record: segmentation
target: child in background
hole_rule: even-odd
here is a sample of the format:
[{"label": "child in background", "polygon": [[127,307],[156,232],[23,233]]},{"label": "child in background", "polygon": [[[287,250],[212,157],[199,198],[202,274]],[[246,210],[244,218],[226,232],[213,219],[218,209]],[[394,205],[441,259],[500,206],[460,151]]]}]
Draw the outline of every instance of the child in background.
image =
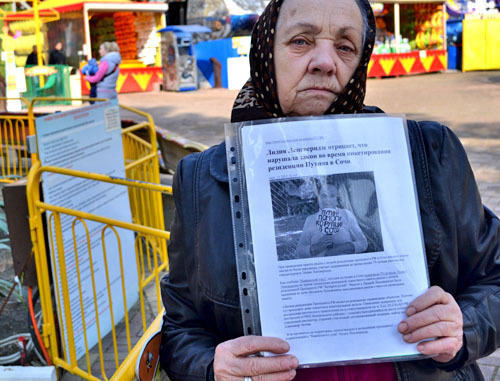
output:
[{"label": "child in background", "polygon": [[[89,62],[82,69],[82,74],[85,75],[94,75],[98,72],[98,67],[97,60],[93,58],[89,60]],[[97,96],[97,83],[90,83],[90,98],[96,98]],[[91,102],[89,103],[93,103],[95,102]]]}]

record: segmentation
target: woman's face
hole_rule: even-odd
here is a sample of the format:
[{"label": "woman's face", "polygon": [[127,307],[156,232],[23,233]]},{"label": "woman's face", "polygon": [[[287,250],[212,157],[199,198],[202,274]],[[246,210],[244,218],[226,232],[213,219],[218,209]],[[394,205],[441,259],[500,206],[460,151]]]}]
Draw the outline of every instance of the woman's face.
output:
[{"label": "woman's face", "polygon": [[324,113],[343,90],[352,76],[360,61],[362,52],[363,21],[360,9],[355,0],[285,0],[282,6],[276,28],[274,55],[279,102],[285,115],[320,115]]},{"label": "woman's face", "polygon": [[329,185],[327,184],[322,186],[321,190],[318,195],[318,202],[320,209],[331,208],[336,208],[338,205],[338,197],[337,188],[333,185]]},{"label": "woman's face", "polygon": [[104,57],[108,52],[104,47],[102,44],[99,49],[99,51],[100,57]]}]

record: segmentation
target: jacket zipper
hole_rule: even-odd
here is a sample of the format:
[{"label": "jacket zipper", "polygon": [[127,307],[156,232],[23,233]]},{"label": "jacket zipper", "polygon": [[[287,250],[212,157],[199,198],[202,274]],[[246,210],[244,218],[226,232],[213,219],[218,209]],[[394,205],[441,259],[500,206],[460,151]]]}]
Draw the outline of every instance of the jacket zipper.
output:
[{"label": "jacket zipper", "polygon": [[394,366],[397,378],[397,381],[402,381],[401,375],[400,372],[399,367],[398,367],[396,362],[393,363]]}]

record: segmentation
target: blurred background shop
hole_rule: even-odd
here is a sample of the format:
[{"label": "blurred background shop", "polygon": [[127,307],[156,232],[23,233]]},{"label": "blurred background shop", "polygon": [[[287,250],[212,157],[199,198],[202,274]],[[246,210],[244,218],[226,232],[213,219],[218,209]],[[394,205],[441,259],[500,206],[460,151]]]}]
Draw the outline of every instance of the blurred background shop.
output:
[{"label": "blurred background shop", "polygon": [[[198,0],[142,1],[116,0],[45,0],[38,3],[39,22],[35,23],[35,14],[27,2],[0,5],[0,18],[2,54],[0,65],[0,75],[7,87],[27,97],[42,96],[78,97],[89,94],[89,85],[79,71],[93,58],[99,60],[98,48],[103,41],[117,41],[122,58],[117,86],[118,93],[151,91],[160,89],[177,91],[194,90],[200,87],[222,87],[239,90],[249,76],[248,53],[252,28],[269,0]],[[452,70],[485,70],[500,69],[500,0],[384,0],[373,4],[377,27],[377,36],[373,55],[368,68],[368,77],[387,77]],[[58,65],[50,65],[49,56],[63,58]],[[31,65],[39,55],[43,65]],[[39,43],[35,35],[38,28],[40,39]]]}]

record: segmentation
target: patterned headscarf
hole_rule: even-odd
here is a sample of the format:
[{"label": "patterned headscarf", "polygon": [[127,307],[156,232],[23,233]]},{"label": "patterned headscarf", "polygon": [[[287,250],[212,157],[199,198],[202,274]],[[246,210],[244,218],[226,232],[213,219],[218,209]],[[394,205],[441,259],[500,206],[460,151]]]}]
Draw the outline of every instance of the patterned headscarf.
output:
[{"label": "patterned headscarf", "polygon": [[[240,91],[233,106],[231,121],[236,122],[281,117],[285,116],[279,103],[273,54],[275,31],[280,10],[284,0],[271,0],[254,27],[251,38],[250,63],[251,77]],[[358,3],[363,7],[368,19],[368,29],[365,33],[365,39],[360,62],[353,75],[343,91],[327,110],[324,114],[333,114],[356,113],[362,112],[366,86],[367,70],[375,39],[375,19],[368,0],[359,0]]]}]

